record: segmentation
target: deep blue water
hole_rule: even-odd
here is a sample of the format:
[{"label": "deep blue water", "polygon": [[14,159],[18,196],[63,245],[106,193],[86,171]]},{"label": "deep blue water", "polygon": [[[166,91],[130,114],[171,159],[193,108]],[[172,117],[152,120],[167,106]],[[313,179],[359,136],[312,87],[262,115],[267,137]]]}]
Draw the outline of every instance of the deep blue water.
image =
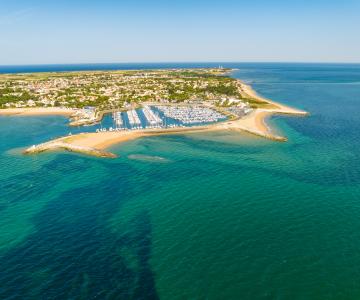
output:
[{"label": "deep blue water", "polygon": [[[360,299],[360,293],[360,116],[360,65],[318,64],[221,64],[226,67],[239,68],[232,75],[250,83],[261,95],[309,111],[309,118],[274,117],[269,122],[290,139],[287,143],[279,143],[233,132],[151,137],[115,146],[110,150],[120,155],[117,159],[107,160],[62,152],[30,156],[22,156],[19,149],[68,133],[67,120],[62,117],[0,117],[0,299]],[[169,65],[169,67],[194,67],[187,65]],[[132,65],[137,69],[148,65]],[[44,70],[28,67],[29,71]],[[52,65],[53,71],[61,69]],[[161,64],[150,67],[165,67]]]},{"label": "deep blue water", "polygon": [[[252,70],[257,73],[258,79],[266,75],[267,72],[275,71],[280,69],[287,72],[293,72],[299,69],[306,68],[306,75],[310,72],[315,72],[310,76],[314,76],[314,78],[309,78],[305,75],[306,79],[312,79],[319,80],[324,79],[329,80],[332,78],[337,82],[340,80],[346,82],[355,78],[360,64],[351,64],[305,63],[300,63],[296,64],[292,63],[239,63],[219,62],[209,63],[205,62],[201,63],[178,63],[108,63],[86,64],[55,64],[33,65],[0,65],[0,73],[22,73],[45,72],[87,71],[102,70],[127,70],[150,69],[179,68],[200,68],[217,67],[221,66],[227,68],[240,68],[249,72]],[[338,74],[345,71],[346,77],[339,78]],[[297,73],[298,79],[301,79],[302,75]]]}]

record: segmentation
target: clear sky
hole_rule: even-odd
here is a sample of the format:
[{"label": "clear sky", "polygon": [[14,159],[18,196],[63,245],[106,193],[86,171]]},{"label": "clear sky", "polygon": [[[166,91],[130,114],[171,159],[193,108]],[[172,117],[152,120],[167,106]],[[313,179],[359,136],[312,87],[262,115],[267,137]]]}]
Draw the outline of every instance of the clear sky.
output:
[{"label": "clear sky", "polygon": [[117,0],[82,0],[0,0],[0,65],[13,64],[136,62],[233,61],[241,62],[252,61],[329,62],[360,62],[360,0],[184,0]]}]

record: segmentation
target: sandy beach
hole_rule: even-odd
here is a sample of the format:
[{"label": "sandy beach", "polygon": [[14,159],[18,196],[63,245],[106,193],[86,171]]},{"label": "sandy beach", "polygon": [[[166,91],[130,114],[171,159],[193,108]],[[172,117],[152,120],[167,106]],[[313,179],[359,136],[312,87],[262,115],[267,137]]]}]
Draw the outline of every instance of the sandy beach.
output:
[{"label": "sandy beach", "polygon": [[243,91],[250,97],[257,99],[261,101],[266,102],[274,106],[273,108],[265,109],[260,109],[258,110],[265,111],[266,111],[270,113],[285,114],[290,114],[303,116],[308,115],[308,112],[285,105],[274,101],[259,95],[251,86],[246,84],[239,80],[238,80],[241,84]]},{"label": "sandy beach", "polygon": [[153,136],[169,134],[182,134],[187,133],[202,132],[207,131],[212,129],[214,130],[216,129],[221,130],[221,128],[202,126],[203,127],[183,128],[161,129],[130,130],[116,131],[110,132],[88,133],[83,133],[71,136],[56,139],[42,145],[49,145],[52,143],[61,143],[69,146],[73,145],[77,147],[91,148],[96,149],[103,150],[107,149],[113,145],[147,136]]},{"label": "sandy beach", "polygon": [[51,115],[58,115],[69,116],[73,115],[76,111],[77,110],[72,109],[56,107],[52,107],[48,108],[49,107],[43,108],[18,108],[0,109],[0,115],[11,115],[24,116]]},{"label": "sandy beach", "polygon": [[94,148],[103,150],[115,144],[136,139],[147,135],[144,131],[122,131],[120,132],[110,132],[90,133],[86,133],[64,138],[63,142],[77,146]]}]

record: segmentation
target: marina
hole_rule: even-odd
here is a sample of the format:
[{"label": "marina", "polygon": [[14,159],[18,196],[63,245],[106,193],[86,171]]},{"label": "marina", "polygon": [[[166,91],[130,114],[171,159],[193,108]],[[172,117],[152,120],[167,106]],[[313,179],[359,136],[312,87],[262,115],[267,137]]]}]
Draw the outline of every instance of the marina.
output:
[{"label": "marina", "polygon": [[124,124],[123,119],[121,115],[121,112],[116,112],[114,113],[113,114],[113,118],[116,128],[123,128]]},{"label": "marina", "polygon": [[131,111],[127,111],[127,115],[129,122],[130,126],[135,129],[140,129],[142,124],[138,115],[136,111],[137,110],[129,110]]},{"label": "marina", "polygon": [[155,106],[143,105],[142,108],[130,110],[125,112],[114,112],[105,116],[101,123],[94,128],[96,132],[116,131],[125,130],[132,130],[153,129],[160,128],[164,129],[168,128],[201,126],[226,120],[226,117],[218,112],[209,108],[200,106],[191,107],[181,106]]},{"label": "marina", "polygon": [[226,117],[218,112],[209,108],[200,106],[194,106],[190,107],[186,106],[155,106],[160,111],[167,117],[178,121],[185,125],[207,124],[220,121],[222,120],[226,120]]},{"label": "marina", "polygon": [[158,127],[162,125],[163,124],[163,120],[156,114],[154,112],[149,106],[145,105],[144,106],[142,110],[147,122],[150,126],[151,127]]}]

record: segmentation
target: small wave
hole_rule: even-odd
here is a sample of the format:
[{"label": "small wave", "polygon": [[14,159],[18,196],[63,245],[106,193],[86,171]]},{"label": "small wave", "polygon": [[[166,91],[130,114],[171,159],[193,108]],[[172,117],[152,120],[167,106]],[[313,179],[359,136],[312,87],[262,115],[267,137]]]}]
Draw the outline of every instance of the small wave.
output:
[{"label": "small wave", "polygon": [[169,162],[169,160],[165,158],[158,156],[153,156],[137,154],[133,154],[128,156],[129,159],[142,161],[149,162],[159,162],[164,163]]}]

